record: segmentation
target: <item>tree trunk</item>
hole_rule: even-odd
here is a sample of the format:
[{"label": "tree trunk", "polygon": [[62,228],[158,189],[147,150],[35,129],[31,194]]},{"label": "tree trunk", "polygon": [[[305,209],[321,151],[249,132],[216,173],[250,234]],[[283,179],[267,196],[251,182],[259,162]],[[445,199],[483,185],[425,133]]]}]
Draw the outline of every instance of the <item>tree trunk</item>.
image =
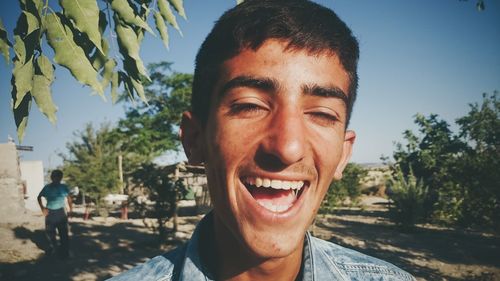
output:
[{"label": "tree trunk", "polygon": [[84,216],[84,220],[88,220],[90,217],[90,209],[89,211],[90,207],[89,204],[86,204],[85,207]]},{"label": "tree trunk", "polygon": [[173,232],[176,233],[178,229],[178,217],[177,213],[178,209],[177,202],[174,203],[173,218]]}]

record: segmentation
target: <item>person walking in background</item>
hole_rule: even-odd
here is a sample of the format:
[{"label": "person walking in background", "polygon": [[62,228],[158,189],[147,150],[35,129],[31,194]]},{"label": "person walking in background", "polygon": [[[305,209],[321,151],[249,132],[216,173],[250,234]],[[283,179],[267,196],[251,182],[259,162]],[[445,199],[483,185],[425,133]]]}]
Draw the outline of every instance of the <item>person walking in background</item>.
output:
[{"label": "person walking in background", "polygon": [[[67,185],[61,183],[63,176],[63,172],[60,170],[53,170],[51,174],[51,183],[44,186],[37,198],[39,204],[43,214],[45,217],[45,226],[50,245],[48,253],[53,254],[57,250],[61,257],[65,258],[69,256],[68,216],[72,211],[72,199]],[[65,199],[67,199],[69,207],[69,213],[66,213],[65,206]],[[56,235],[56,228],[60,238],[60,247],[58,248],[58,243]],[[43,196],[46,200],[46,206],[43,205],[42,198]]]}]

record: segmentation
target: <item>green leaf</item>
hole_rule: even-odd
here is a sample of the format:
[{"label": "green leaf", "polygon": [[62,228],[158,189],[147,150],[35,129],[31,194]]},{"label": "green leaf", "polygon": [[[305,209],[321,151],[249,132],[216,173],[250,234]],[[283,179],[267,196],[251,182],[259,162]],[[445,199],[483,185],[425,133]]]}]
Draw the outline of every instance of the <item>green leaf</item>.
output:
[{"label": "green leaf", "polygon": [[102,71],[102,76],[103,78],[101,82],[103,88],[105,89],[109,84],[112,78],[113,72],[117,64],[115,60],[114,59],[110,59],[105,63],[103,73]]},{"label": "green leaf", "polygon": [[38,20],[30,13],[22,11],[17,21],[16,26],[14,30],[14,50],[16,54],[21,62],[25,63],[33,57],[35,50],[40,50],[40,32]]},{"label": "green leaf", "polygon": [[41,15],[43,7],[43,5],[42,0],[20,0],[19,3],[20,1],[21,10],[26,11],[32,14],[38,18],[39,19],[41,19]]},{"label": "green leaf", "polygon": [[139,50],[140,46],[139,42],[137,35],[133,29],[133,28],[125,24],[118,20],[115,20],[115,29],[118,37],[118,41],[121,53],[126,57],[127,55],[135,61],[135,65],[139,73],[146,77],[148,77],[145,67],[139,55]]},{"label": "green leaf", "polygon": [[0,51],[4,57],[8,65],[10,62],[10,47],[12,47],[12,45],[10,41],[8,39],[6,30],[1,19],[0,20]]},{"label": "green leaf", "polygon": [[49,45],[53,48],[55,53],[54,57],[54,61],[60,65],[66,67],[77,80],[84,84],[88,85],[103,97],[103,89],[97,78],[97,73],[87,58],[82,48],[76,44],[73,38],[73,34],[70,27],[65,24],[61,21],[61,16],[58,12],[57,14],[52,13],[45,16],[45,25],[47,29],[47,37]]},{"label": "green leaf", "polygon": [[25,130],[27,125],[29,113],[31,106],[31,102],[32,98],[30,93],[24,96],[24,97],[17,108],[13,108],[14,118],[17,129],[17,133],[19,141],[22,142],[25,134]]},{"label": "green leaf", "polygon": [[166,48],[169,49],[169,39],[168,34],[167,27],[164,22],[164,20],[159,12],[156,12],[154,15],[156,26],[159,33]]},{"label": "green leaf", "polygon": [[[141,79],[141,74],[138,72],[132,59],[126,57],[123,61],[123,66],[124,70],[128,73],[127,77],[125,81],[125,85],[128,85],[129,89],[134,89],[143,102],[147,103],[147,99],[144,93],[144,90]],[[131,93],[134,91],[130,91]]]},{"label": "green leaf", "polygon": [[20,36],[18,35],[14,35],[14,44],[13,48],[15,53],[15,58],[23,63],[26,62],[26,50],[24,42]]},{"label": "green leaf", "polygon": [[56,116],[57,108],[53,102],[51,92],[51,85],[54,80],[54,67],[47,57],[42,55],[36,59],[35,74],[33,80],[33,87],[31,93],[39,109],[49,120],[54,125],[56,121]]},{"label": "green leaf", "polygon": [[175,16],[170,8],[170,4],[165,0],[158,0],[157,4],[161,14],[165,20],[177,30],[178,30],[181,35],[182,35],[182,33],[176,20]]},{"label": "green leaf", "polygon": [[111,95],[112,103],[115,104],[118,99],[118,92],[117,92],[119,85],[119,77],[118,72],[114,72],[112,73],[111,84]]},{"label": "green leaf", "polygon": [[14,62],[13,77],[12,75],[13,89],[14,109],[18,108],[26,95],[31,91],[32,87],[32,81],[34,73],[34,68],[32,59],[25,63],[25,64],[15,58]]},{"label": "green leaf", "polygon": [[147,23],[138,15],[134,11],[127,0],[112,0],[111,7],[113,10],[120,18],[122,20],[129,25],[138,26],[146,30],[155,36],[156,36]]},{"label": "green leaf", "polygon": [[22,14],[24,14],[26,20],[27,26],[26,36],[37,30],[40,28],[40,24],[39,20],[36,16],[29,12],[25,11],[23,11]]},{"label": "green leaf", "polygon": [[108,24],[107,20],[106,15],[104,12],[100,11],[99,16],[99,31],[101,35],[101,41],[102,51],[104,52],[98,51],[96,51],[91,55],[90,60],[91,61],[94,68],[95,69],[99,71],[104,65],[106,63],[108,54],[109,54],[109,44],[107,40],[105,39],[104,34],[106,28]]},{"label": "green leaf", "polygon": [[239,4],[243,3],[244,0],[236,0],[237,5],[239,5]]},{"label": "green leaf", "polygon": [[[143,102],[147,104],[147,99],[144,92],[144,88],[142,84],[142,83],[138,77],[133,77],[122,72],[120,72],[120,78],[124,83],[125,88],[131,100],[134,100],[134,96],[133,93],[136,92],[137,94]],[[128,73],[132,72],[124,66],[125,71]]]},{"label": "green leaf", "polygon": [[107,60],[107,56],[109,52],[109,44],[105,38],[103,36],[102,40],[102,44],[101,42],[103,48],[104,54],[99,51],[94,52],[90,58],[90,60],[94,69],[99,70],[103,67]]},{"label": "green leaf", "polygon": [[37,58],[36,63],[36,72],[39,68],[40,71],[41,72],[37,74],[40,74],[44,76],[51,81],[54,80],[54,67],[53,65],[47,57],[42,54]]},{"label": "green leaf", "polygon": [[99,11],[99,31],[101,35],[101,39],[102,37],[103,39],[104,33],[108,25],[107,17],[105,13],[103,11]]},{"label": "green leaf", "polygon": [[148,101],[146,97],[144,92],[144,88],[141,81],[137,79],[135,79],[129,76],[129,80],[130,79],[133,86],[138,95],[141,99],[143,102],[147,104]]},{"label": "green leaf", "polygon": [[101,34],[99,30],[99,9],[96,0],[59,0],[60,4],[64,10],[64,14],[66,17],[74,21],[74,27],[81,32],[86,34],[88,37],[101,53],[104,53],[103,49],[101,45]]},{"label": "green leaf", "polygon": [[125,72],[121,71],[118,72],[119,78],[119,82],[123,82],[124,86],[125,89],[131,101],[134,101],[133,92],[134,92],[132,83],[131,82],[131,81]]},{"label": "green leaf", "polygon": [[177,11],[181,17],[182,16],[184,19],[188,20],[187,19],[184,8],[183,7],[183,0],[169,0],[169,1]]}]

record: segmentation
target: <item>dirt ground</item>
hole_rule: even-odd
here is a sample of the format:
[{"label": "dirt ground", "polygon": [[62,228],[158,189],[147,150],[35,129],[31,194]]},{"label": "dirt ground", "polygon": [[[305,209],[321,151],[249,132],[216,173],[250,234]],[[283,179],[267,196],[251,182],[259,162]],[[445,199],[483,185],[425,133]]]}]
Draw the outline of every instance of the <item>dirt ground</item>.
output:
[{"label": "dirt ground", "polygon": [[[196,224],[203,216],[180,216],[179,233],[166,244],[159,246],[156,234],[151,228],[145,227],[141,219],[135,218],[124,221],[117,218],[118,214],[107,218],[95,217],[85,222],[81,217],[72,218],[70,222],[72,252],[69,259],[62,260],[55,256],[46,256],[44,251],[47,247],[47,241],[44,233],[43,216],[34,213],[28,215],[24,223],[14,224],[0,224],[0,280],[71,280],[75,281],[90,280],[104,280],[147,260],[152,257],[173,248],[188,239]],[[338,210],[335,215],[319,216],[312,230],[314,235],[333,242],[388,261],[410,272],[419,280],[471,280],[485,281],[500,280],[500,236],[488,233],[443,228],[427,225],[417,227],[413,232],[403,232],[388,221],[383,198],[367,197],[362,200],[364,207]]]}]

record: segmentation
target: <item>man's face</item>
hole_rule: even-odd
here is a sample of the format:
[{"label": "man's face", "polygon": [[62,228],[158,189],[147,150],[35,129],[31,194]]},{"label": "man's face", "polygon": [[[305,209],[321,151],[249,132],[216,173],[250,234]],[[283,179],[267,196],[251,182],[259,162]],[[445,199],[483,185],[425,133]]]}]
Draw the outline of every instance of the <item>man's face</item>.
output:
[{"label": "man's face", "polygon": [[228,232],[251,253],[260,258],[286,257],[301,247],[305,232],[311,223],[333,178],[339,179],[348,160],[355,135],[352,131],[345,131],[346,111],[345,97],[349,87],[348,76],[336,56],[331,54],[311,55],[305,51],[298,50],[284,51],[285,43],[277,40],[268,40],[256,51],[247,49],[222,64],[220,75],[212,95],[212,106],[206,127],[200,130],[200,140],[191,149],[190,156],[205,162],[209,186],[214,208],[217,231]]}]

